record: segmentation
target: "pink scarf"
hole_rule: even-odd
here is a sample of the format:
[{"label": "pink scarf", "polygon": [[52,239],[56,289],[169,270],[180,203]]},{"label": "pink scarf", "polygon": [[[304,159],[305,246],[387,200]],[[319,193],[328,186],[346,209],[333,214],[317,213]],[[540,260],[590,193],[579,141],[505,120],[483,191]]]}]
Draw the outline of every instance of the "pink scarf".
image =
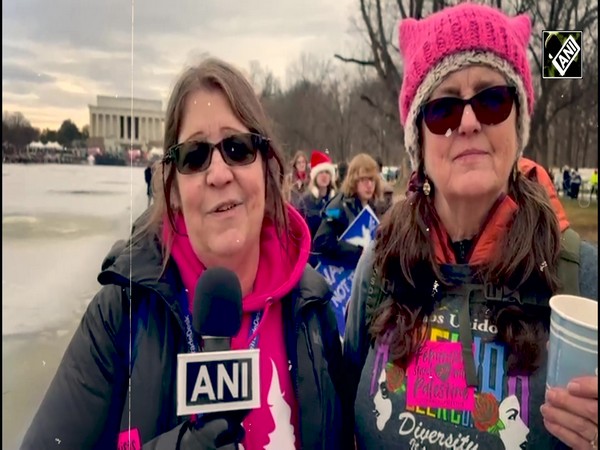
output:
[{"label": "pink scarf", "polygon": [[[241,330],[232,340],[232,349],[247,349],[256,337],[260,353],[261,407],[251,411],[243,423],[246,434],[243,443],[245,450],[300,448],[298,428],[298,411],[286,353],[284,327],[289,325],[283,323],[281,299],[289,294],[300,281],[308,260],[311,242],[308,227],[297,211],[289,206],[288,210],[290,230],[286,236],[299,236],[297,243],[288,237],[287,249],[281,243],[272,224],[265,219],[261,235],[259,264],[253,291],[242,299],[243,315]],[[191,314],[193,307],[195,286],[205,267],[195,253],[188,238],[183,215],[176,217],[177,234],[173,235],[172,255],[188,293],[188,300]],[[252,315],[262,310],[262,317],[255,331],[250,335]],[[171,239],[170,227],[166,220],[162,239]]]}]

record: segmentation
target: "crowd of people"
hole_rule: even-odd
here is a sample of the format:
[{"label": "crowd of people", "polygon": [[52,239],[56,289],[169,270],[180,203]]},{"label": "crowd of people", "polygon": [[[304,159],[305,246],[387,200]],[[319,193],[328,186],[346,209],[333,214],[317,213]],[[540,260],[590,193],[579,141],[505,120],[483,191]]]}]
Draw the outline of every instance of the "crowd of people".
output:
[{"label": "crowd of people", "polygon": [[[576,200],[578,200],[580,196],[580,192],[584,183],[578,167],[570,168],[566,165],[562,170],[562,182],[560,188],[566,197]],[[589,183],[589,194],[590,200],[594,194],[597,196],[598,184],[598,169],[594,169],[594,171],[587,182]]]},{"label": "crowd of people", "polygon": [[[392,201],[377,160],[363,152],[335,166],[325,151],[297,152],[288,168],[263,106],[242,71],[218,59],[208,59],[182,72],[170,95],[165,124],[165,156],[152,175],[152,204],[133,226],[131,237],[113,247],[97,280],[103,285],[89,305],[25,437],[23,448],[114,449],[122,441],[146,449],[286,450],[291,449],[598,449],[598,374],[573,378],[568,386],[547,388],[546,377],[551,295],[561,292],[597,300],[598,247],[582,241],[571,227],[545,168],[521,157],[528,139],[535,98],[528,55],[532,21],[525,14],[510,18],[496,8],[463,2],[418,20],[409,18],[399,22],[399,47],[404,69],[399,105],[405,145],[413,171],[403,199]],[[200,342],[190,326],[196,282],[208,268],[223,267],[237,274],[243,296],[241,330],[231,340],[232,349],[260,349],[260,406],[250,411],[184,416],[176,414],[176,355],[196,352]],[[327,283],[311,266],[315,255],[325,255],[356,268],[342,345]],[[363,248],[337,239],[353,219],[368,204],[382,220],[373,244]]]},{"label": "crowd of people", "polygon": [[285,197],[294,208],[298,210],[308,225],[312,241],[310,263],[314,267],[322,257],[343,267],[354,268],[364,249],[350,243],[338,240],[343,233],[365,207],[369,206],[380,219],[392,205],[394,192],[393,185],[385,179],[382,171],[383,165],[367,153],[356,154],[340,174],[339,167],[343,164],[334,165],[328,154],[322,151],[312,150],[309,163],[305,152],[297,152],[291,162],[291,169],[284,182],[283,189]]}]

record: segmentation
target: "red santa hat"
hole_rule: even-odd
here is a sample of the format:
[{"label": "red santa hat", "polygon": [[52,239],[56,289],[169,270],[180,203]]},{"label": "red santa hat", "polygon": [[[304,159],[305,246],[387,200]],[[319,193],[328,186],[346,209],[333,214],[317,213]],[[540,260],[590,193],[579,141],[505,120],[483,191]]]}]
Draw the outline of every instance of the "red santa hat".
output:
[{"label": "red santa hat", "polygon": [[311,155],[310,166],[310,173],[311,181],[313,183],[318,173],[325,171],[329,172],[333,183],[335,182],[336,174],[336,170],[329,156],[323,152],[315,150],[313,150]]},{"label": "red santa hat", "polygon": [[[325,153],[315,150],[314,150],[311,155],[310,181],[309,188],[311,193],[317,198],[320,196],[316,184],[316,176],[323,171],[329,172],[331,179],[330,183],[332,187],[335,185],[336,175],[336,169],[332,162],[330,157]],[[330,192],[330,197],[334,196],[335,192],[333,188]]]}]

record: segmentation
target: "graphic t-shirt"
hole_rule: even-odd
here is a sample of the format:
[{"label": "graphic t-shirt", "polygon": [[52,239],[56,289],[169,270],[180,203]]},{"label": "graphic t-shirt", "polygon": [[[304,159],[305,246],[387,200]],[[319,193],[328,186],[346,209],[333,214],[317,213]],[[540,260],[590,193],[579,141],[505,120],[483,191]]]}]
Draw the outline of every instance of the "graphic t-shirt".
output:
[{"label": "graphic t-shirt", "polygon": [[430,326],[429,339],[421,349],[418,358],[405,369],[398,366],[389,358],[386,345],[378,345],[370,349],[360,378],[355,405],[357,443],[359,449],[394,449],[429,450],[442,449],[465,450],[497,450],[548,449],[557,448],[558,442],[545,430],[539,408],[544,401],[546,369],[545,364],[530,376],[507,376],[507,353],[503,344],[491,342],[497,331],[489,316],[490,312],[485,303],[470,304],[471,331],[473,338],[473,353],[479,388],[468,388],[466,384],[459,330],[459,310],[464,298],[445,298],[429,318]]}]

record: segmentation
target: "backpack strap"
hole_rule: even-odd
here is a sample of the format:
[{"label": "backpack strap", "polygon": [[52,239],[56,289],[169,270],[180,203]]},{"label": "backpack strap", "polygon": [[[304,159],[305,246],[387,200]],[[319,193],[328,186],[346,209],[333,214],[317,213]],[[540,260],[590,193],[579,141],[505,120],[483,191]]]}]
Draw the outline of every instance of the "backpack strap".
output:
[{"label": "backpack strap", "polygon": [[[561,286],[557,293],[563,294],[580,295],[579,284],[579,276],[581,237],[573,229],[569,228],[562,233],[561,240],[561,246],[558,263],[558,275],[561,282]],[[367,329],[369,329],[375,312],[384,299],[385,291],[375,269],[373,269],[370,277],[367,296],[365,315]]]},{"label": "backpack strap", "polygon": [[382,286],[382,283],[376,272],[375,268],[373,268],[370,275],[367,297],[365,312],[366,326],[367,330],[370,328],[372,319],[374,315],[374,313],[382,302],[384,297],[384,290]]},{"label": "backpack strap", "polygon": [[579,284],[579,275],[581,239],[578,233],[569,227],[563,233],[561,237],[561,248],[558,263],[558,275],[561,281],[561,287],[557,293],[576,295],[580,295]]}]

